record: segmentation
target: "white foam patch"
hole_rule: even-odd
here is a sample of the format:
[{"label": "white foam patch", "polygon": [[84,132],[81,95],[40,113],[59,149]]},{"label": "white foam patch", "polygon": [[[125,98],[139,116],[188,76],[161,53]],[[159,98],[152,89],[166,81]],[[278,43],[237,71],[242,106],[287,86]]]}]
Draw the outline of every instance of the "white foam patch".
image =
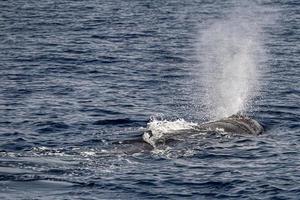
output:
[{"label": "white foam patch", "polygon": [[147,124],[147,128],[146,131],[143,136],[144,141],[150,144],[155,147],[155,141],[156,141],[161,138],[165,135],[168,134],[176,133],[176,131],[185,130],[189,130],[193,129],[199,124],[196,124],[198,123],[188,122],[183,119],[179,119],[174,121],[162,120],[158,120],[154,119]]}]

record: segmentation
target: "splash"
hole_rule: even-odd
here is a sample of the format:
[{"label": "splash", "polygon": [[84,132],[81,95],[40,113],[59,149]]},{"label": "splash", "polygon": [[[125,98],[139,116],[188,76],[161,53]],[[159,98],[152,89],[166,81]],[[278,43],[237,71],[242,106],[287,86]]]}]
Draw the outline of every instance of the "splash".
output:
[{"label": "splash", "polygon": [[193,129],[193,128],[197,126],[197,123],[189,122],[187,122],[183,119],[179,119],[174,121],[162,120],[156,119],[152,119],[147,125],[147,130],[150,131],[151,131],[151,137],[147,131],[143,134],[143,140],[150,144],[154,147],[156,146],[155,144],[157,140],[161,139],[163,137],[168,134],[176,133],[176,131]]},{"label": "splash", "polygon": [[201,87],[205,88],[204,103],[207,111],[205,114],[211,119],[218,119],[229,116],[236,113],[246,111],[251,105],[252,100],[259,95],[259,90],[260,86],[259,82],[260,70],[260,64],[265,55],[262,43],[262,23],[258,23],[261,18],[258,7],[254,5],[238,5],[227,17],[213,21],[203,29],[200,34],[200,38],[198,48],[198,52],[200,64],[200,68],[199,78]]}]

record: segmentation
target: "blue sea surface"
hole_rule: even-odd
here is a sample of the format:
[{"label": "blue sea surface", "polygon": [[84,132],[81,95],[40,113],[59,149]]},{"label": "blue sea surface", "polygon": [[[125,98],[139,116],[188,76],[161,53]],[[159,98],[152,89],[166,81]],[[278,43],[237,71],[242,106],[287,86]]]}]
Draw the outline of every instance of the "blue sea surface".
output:
[{"label": "blue sea surface", "polygon": [[46,0],[42,1],[2,1],[0,6],[0,199],[183,199],[300,199],[300,17],[300,5],[298,0],[277,1],[273,0],[250,1],[261,9],[253,21],[261,27],[261,44],[264,50],[263,60],[259,64],[263,69],[258,80],[261,84],[259,94],[246,112],[264,125],[265,132],[258,136],[230,136],[216,135],[203,137],[197,144],[185,143],[164,151],[143,151],[142,146],[138,154],[136,147],[129,144],[117,145],[123,141],[140,138],[152,116],[159,116],[168,121],[180,119],[197,123],[209,118],[203,114],[207,102],[202,99],[205,89],[199,82],[207,77],[199,75],[204,48],[200,50],[199,37],[207,30],[210,23],[224,20],[238,6],[254,9],[233,0],[218,1],[182,0],[160,1],[141,0],[105,1]]}]

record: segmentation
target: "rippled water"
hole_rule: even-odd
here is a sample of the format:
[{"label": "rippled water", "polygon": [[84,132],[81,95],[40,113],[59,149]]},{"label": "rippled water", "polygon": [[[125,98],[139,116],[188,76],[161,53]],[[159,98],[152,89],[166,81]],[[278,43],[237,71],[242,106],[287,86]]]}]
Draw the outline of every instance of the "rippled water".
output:
[{"label": "rippled water", "polygon": [[[167,199],[232,199],[298,199],[300,195],[300,155],[299,102],[300,98],[299,81],[299,38],[299,4],[297,0],[277,1],[268,0],[242,4],[237,1],[154,1],[51,1],[1,1],[0,26],[0,92],[0,199]],[[259,92],[255,92],[254,99],[245,111],[264,125],[266,132],[259,136],[204,135],[196,140],[182,142],[162,150],[145,151],[146,147],[118,142],[140,138],[152,116],[172,122],[180,118],[187,122],[196,123],[210,119],[209,110],[215,108],[206,99],[207,89],[203,84],[209,75],[203,73],[204,59],[209,55],[203,46],[203,34],[214,24],[227,21],[233,10],[245,9],[252,12],[250,21],[260,27],[259,33],[254,29],[247,30],[260,36],[257,41],[263,50],[255,65],[260,75],[255,80],[259,85]],[[238,30],[232,22],[233,33]],[[218,49],[219,45],[215,44],[209,46]],[[228,29],[224,36],[229,37]]]}]

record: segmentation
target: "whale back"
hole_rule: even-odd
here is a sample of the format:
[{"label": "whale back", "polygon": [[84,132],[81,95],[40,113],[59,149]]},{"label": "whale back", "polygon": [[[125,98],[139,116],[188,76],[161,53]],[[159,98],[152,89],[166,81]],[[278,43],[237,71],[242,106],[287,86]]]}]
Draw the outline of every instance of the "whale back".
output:
[{"label": "whale back", "polygon": [[143,140],[147,143],[154,147],[161,145],[170,144],[175,144],[180,141],[186,140],[189,136],[210,133],[226,133],[250,135],[260,135],[263,131],[263,127],[255,120],[245,116],[236,114],[226,118],[221,119],[216,121],[199,124],[194,125],[189,128],[180,130],[176,130],[171,132],[166,132],[158,134],[154,134],[151,130],[147,130],[143,135]]},{"label": "whale back", "polygon": [[248,117],[240,115],[232,115],[232,116],[215,121],[202,124],[199,125],[199,130],[206,131],[212,131],[221,130],[225,132],[231,133],[246,134],[252,134],[257,135],[262,133],[263,131],[263,127],[256,121]]}]

